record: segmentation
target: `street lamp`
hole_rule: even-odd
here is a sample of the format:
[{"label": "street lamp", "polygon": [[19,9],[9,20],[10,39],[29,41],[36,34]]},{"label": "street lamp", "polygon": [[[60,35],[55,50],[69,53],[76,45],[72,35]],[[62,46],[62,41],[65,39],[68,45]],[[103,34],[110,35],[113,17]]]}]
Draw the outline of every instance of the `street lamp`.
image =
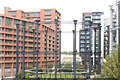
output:
[{"label": "street lamp", "polygon": [[47,65],[48,67],[47,62],[47,57],[48,49],[47,51],[48,47],[47,48],[48,40],[48,31],[47,30],[45,31],[46,35],[46,74],[47,72]]},{"label": "street lamp", "polygon": [[36,32],[36,56],[37,54],[36,59],[36,80],[39,80],[38,77],[39,79],[38,74],[38,56],[39,52],[38,45],[38,40],[39,34],[38,36],[39,32],[38,28],[39,30],[39,24],[40,20],[35,20],[36,24],[35,30]]},{"label": "street lamp", "polygon": [[101,24],[98,24],[99,33],[99,37],[98,41],[99,39],[99,44],[98,49],[99,47],[98,56],[99,56],[98,59],[98,68],[97,73],[100,74],[101,72],[101,26],[102,28]]},{"label": "street lamp", "polygon": [[77,20],[73,20],[74,24],[73,37],[73,66],[74,74],[74,78],[76,78],[76,51],[77,53],[76,46],[76,28]]},{"label": "street lamp", "polygon": [[16,24],[16,79],[18,76],[18,72],[19,60],[19,24]]},{"label": "street lamp", "polygon": [[55,80],[57,77],[57,51],[58,53],[57,46],[57,31],[58,21],[59,20],[55,19]]},{"label": "street lamp", "polygon": [[93,27],[94,31],[94,69],[96,69],[96,33],[97,27]]},{"label": "street lamp", "polygon": [[33,42],[33,69],[35,66],[35,29],[31,29],[33,30],[33,39],[34,37]]},{"label": "street lamp", "polygon": [[22,58],[23,62],[22,63],[22,79],[25,79],[25,21],[23,24],[23,42],[22,55],[23,55]]}]

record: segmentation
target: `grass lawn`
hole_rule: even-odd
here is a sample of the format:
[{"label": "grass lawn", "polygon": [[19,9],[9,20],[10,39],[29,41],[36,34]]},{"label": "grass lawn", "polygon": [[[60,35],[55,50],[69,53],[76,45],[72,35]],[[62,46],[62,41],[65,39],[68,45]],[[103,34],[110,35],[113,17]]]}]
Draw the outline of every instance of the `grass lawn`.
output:
[{"label": "grass lawn", "polygon": [[[57,74],[57,78],[74,78],[74,75],[72,74]],[[55,78],[55,75],[53,74],[42,74],[37,76],[40,78]],[[82,78],[82,76],[80,75],[76,75],[76,78]],[[28,76],[31,78],[36,78],[33,76]]]}]

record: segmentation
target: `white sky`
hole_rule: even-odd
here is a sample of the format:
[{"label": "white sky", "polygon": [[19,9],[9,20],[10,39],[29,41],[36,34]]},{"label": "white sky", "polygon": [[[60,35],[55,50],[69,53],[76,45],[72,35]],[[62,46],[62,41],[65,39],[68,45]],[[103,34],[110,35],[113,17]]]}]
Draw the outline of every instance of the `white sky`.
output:
[{"label": "white sky", "polygon": [[[10,7],[14,10],[20,9],[24,11],[40,11],[38,10],[43,9],[56,8],[61,14],[61,21],[74,21],[72,20],[77,19],[80,23],[82,20],[81,21],[82,17],[82,13],[85,12],[93,12],[97,11],[100,12],[104,12],[105,19],[107,17],[109,17],[109,5],[114,4],[116,0],[0,0],[0,13],[1,15],[4,11],[4,8],[5,6]],[[73,46],[72,35],[73,37],[72,33],[63,33],[62,36],[62,51],[73,51],[72,44]],[[72,24],[62,24],[61,27],[62,31],[69,31],[73,32],[72,31],[74,27],[75,26],[71,23]],[[77,30],[80,30],[81,26],[79,23],[77,26]],[[78,41],[79,37],[77,35],[77,49],[79,49],[78,46]]]}]

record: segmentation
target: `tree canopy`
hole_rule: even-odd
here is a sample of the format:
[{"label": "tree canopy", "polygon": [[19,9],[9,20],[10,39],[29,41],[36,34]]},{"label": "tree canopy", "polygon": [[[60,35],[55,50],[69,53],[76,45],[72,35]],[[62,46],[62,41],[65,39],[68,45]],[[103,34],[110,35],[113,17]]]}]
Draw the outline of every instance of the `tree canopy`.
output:
[{"label": "tree canopy", "polygon": [[101,77],[106,78],[119,78],[120,76],[120,72],[119,67],[120,69],[120,64],[119,60],[120,56],[118,55],[120,52],[119,48],[118,50],[114,51],[113,54],[109,55],[106,57],[106,61],[103,63],[102,64],[102,72]]}]

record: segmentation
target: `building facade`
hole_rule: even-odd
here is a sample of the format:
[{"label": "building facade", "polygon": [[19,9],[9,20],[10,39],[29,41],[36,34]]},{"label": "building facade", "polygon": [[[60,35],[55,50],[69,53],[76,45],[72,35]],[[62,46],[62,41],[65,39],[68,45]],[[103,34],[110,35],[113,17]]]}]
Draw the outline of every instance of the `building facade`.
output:
[{"label": "building facade", "polygon": [[[54,53],[56,50],[59,54],[60,50],[60,36],[59,31],[61,30],[60,26],[61,26],[59,22],[55,23],[55,20],[60,21],[61,17],[61,14],[55,9],[41,9],[40,11],[26,12],[25,12],[21,10],[5,10],[4,14],[1,14],[0,17],[0,70],[1,68],[0,77],[2,77],[15,76],[16,68],[16,28],[17,24],[19,24],[19,52],[21,52],[23,48],[23,25],[22,25],[24,22],[25,30],[25,52],[29,52],[25,55],[25,64],[26,68],[31,67],[36,67],[32,65],[36,63],[36,54],[35,56],[30,54],[28,53],[30,52],[33,52],[36,47],[36,39],[37,37],[35,31],[34,31],[36,24],[35,20],[40,20],[38,38],[38,47],[40,53],[42,53],[38,55],[39,57],[38,63],[40,69],[41,68],[45,68],[46,66],[46,58],[48,64],[55,64],[55,56],[57,59],[57,63],[61,62],[60,61],[60,56],[58,53],[56,57]],[[22,54],[19,54],[19,71],[21,71],[22,65]],[[47,56],[43,53],[47,52]]]},{"label": "building facade", "polygon": [[[79,46],[80,44],[79,49],[80,55],[82,59],[83,65],[84,63],[87,67],[90,62],[90,58],[91,60],[91,64],[94,65],[96,63],[98,63],[97,60],[98,62],[97,57],[98,57],[96,54],[96,59],[95,61],[97,62],[94,62],[94,53],[98,54],[97,53],[97,51],[99,51],[98,47],[99,45],[98,46],[99,42],[99,37],[98,33],[99,35],[99,31],[98,29],[101,25],[101,15],[104,13],[102,12],[86,12],[88,13],[83,13],[83,19],[82,23],[83,21],[82,30],[80,30],[80,35],[79,33],[80,37],[80,39]],[[95,43],[96,45],[96,50],[95,47]],[[96,29],[96,31],[93,30]]]},{"label": "building facade", "polygon": [[111,53],[116,49],[116,45],[117,47],[120,43],[120,1],[117,1],[115,4],[110,6],[110,53]]}]

